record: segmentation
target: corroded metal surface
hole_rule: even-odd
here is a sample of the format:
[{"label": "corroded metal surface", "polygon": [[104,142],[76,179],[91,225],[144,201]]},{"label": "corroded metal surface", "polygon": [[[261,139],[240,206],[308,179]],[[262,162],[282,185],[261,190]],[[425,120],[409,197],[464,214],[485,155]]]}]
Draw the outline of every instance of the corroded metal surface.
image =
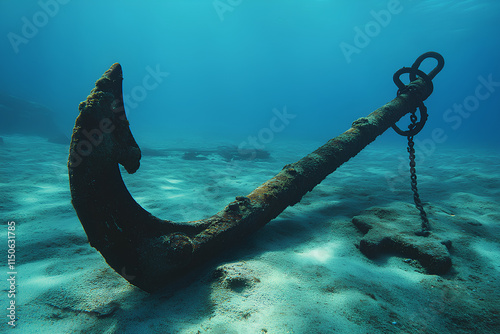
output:
[{"label": "corroded metal surface", "polygon": [[412,88],[370,114],[355,121],[351,128],[295,163],[287,165],[274,177],[263,184],[246,196],[239,196],[222,210],[208,219],[193,222],[177,223],[155,217],[141,207],[131,196],[122,180],[118,164],[122,164],[129,173],[134,173],[139,167],[141,152],[130,131],[123,104],[122,93],[122,72],[120,64],[114,64],[98,81],[88,97],[79,107],[80,112],[73,131],[68,164],[72,202],[92,246],[99,250],[110,266],[131,283],[146,291],[155,291],[245,236],[263,226],[276,217],[286,208],[297,203],[328,175],[359,152],[429,96],[433,89],[420,78],[409,84]]}]

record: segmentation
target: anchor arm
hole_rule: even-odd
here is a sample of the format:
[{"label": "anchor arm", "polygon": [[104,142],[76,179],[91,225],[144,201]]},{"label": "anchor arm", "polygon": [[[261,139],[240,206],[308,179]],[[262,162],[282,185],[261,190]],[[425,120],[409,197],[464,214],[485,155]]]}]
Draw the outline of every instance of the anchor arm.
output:
[{"label": "anchor arm", "polygon": [[122,94],[122,67],[116,63],[98,80],[87,100],[81,103],[73,132],[68,163],[70,186],[73,205],[88,237],[89,243],[101,253],[111,267],[131,283],[148,292],[153,292],[213,256],[231,244],[268,223],[288,207],[297,203],[328,175],[359,152],[429,96],[433,90],[426,81],[419,78],[410,83],[411,87],[393,100],[365,117],[355,121],[351,128],[295,163],[287,165],[274,177],[263,184],[246,196],[239,196],[222,210],[209,218],[195,222],[177,223],[155,217],[145,210],[132,198],[122,179],[118,164],[122,164],[129,173],[133,173],[138,169],[141,156],[140,150],[130,131],[124,108]]}]

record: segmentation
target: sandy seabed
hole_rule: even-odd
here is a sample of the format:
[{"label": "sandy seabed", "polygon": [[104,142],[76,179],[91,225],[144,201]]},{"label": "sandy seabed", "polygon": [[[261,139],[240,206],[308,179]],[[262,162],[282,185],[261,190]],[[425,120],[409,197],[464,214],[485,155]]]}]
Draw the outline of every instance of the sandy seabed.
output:
[{"label": "sandy seabed", "polygon": [[[351,218],[372,207],[387,207],[405,211],[416,218],[418,211],[409,209],[412,202],[405,144],[390,146],[374,143],[327,178],[296,205],[287,209],[276,219],[185,279],[156,294],[148,294],[130,284],[112,270],[98,252],[89,245],[82,227],[71,205],[66,165],[67,146],[47,143],[42,137],[3,136],[4,143],[0,145],[0,199],[2,266],[2,333],[8,330],[9,289],[7,259],[8,221],[15,221],[16,269],[15,295],[16,327],[20,333],[478,333],[500,333],[500,288],[500,153],[498,149],[454,148],[440,147],[417,162],[420,193],[435,231],[453,243],[450,252],[453,263],[451,271],[443,276],[428,275],[416,260],[387,255],[373,260],[365,257],[356,247],[363,236],[352,223]],[[208,217],[220,210],[237,196],[247,194],[280,171],[285,164],[296,161],[322,144],[318,142],[294,142],[280,141],[267,146],[272,158],[268,160],[227,161],[213,154],[205,160],[183,160],[181,151],[143,156],[138,173],[123,176],[130,192],[142,206],[158,217],[176,221],[189,221]],[[154,143],[140,146],[162,150],[174,147],[196,148],[193,143],[177,142],[159,145]],[[203,142],[204,148],[212,148],[222,144]]]}]

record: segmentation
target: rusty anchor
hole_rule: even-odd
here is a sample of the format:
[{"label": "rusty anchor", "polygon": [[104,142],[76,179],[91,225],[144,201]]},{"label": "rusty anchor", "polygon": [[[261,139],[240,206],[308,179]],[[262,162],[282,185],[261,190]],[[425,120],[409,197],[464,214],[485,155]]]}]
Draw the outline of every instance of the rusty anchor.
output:
[{"label": "rusty anchor", "polygon": [[[155,291],[201,264],[246,235],[260,228],[276,217],[286,208],[299,202],[303,196],[344,163],[353,157],[406,114],[413,112],[433,91],[431,78],[417,68],[403,71],[413,76],[412,81],[402,89],[397,97],[368,115],[353,122],[351,128],[296,162],[285,166],[278,174],[245,196],[239,196],[218,213],[206,219],[182,223],[159,219],[148,212],[135,201],[124,184],[119,168],[119,163],[130,173],[134,173],[140,166],[141,151],[132,134],[126,117],[122,95],[122,67],[116,62],[97,81],[86,101],[80,103],[78,116],[73,130],[68,165],[72,203],[87,235],[90,245],[98,250],[112,268],[132,284],[148,292]],[[435,76],[440,69],[430,72]]]}]

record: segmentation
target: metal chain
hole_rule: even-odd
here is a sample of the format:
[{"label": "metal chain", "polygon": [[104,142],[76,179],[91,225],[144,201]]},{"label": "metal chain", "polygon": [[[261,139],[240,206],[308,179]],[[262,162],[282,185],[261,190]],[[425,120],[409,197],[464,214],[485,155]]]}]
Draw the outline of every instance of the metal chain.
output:
[{"label": "metal chain", "polygon": [[[416,207],[419,211],[422,222],[421,227],[422,227],[421,231],[414,233],[419,236],[428,236],[430,233],[430,224],[425,211],[421,202],[420,197],[418,193],[417,182],[417,178],[415,166],[416,166],[415,159],[415,151],[414,146],[413,135],[408,135],[408,149],[410,164],[411,186],[414,196],[414,202]],[[411,123],[409,126],[410,133],[416,125],[417,122],[416,109],[411,113],[410,119]]]},{"label": "metal chain", "polygon": [[[417,123],[416,109],[412,111],[410,117],[411,123],[408,127],[409,131],[403,131],[394,124],[392,127],[399,135],[408,137],[408,148],[410,163],[411,186],[414,196],[414,200],[416,207],[419,211],[422,222],[420,231],[414,234],[421,236],[426,236],[430,235],[430,224],[418,194],[417,183],[414,142],[413,137],[421,131],[427,120],[428,114],[422,99],[418,105],[421,120]],[[419,77],[424,81],[430,92],[432,92],[433,88],[432,80],[442,69],[444,65],[444,58],[439,53],[433,52],[426,52],[417,59],[410,68],[404,67],[398,70],[393,76],[393,80],[398,88],[397,95],[412,92],[412,86],[404,84],[400,78],[403,73],[409,73],[411,83]],[[422,62],[428,58],[432,58],[437,60],[438,64],[432,71],[427,74],[419,69]]]}]

